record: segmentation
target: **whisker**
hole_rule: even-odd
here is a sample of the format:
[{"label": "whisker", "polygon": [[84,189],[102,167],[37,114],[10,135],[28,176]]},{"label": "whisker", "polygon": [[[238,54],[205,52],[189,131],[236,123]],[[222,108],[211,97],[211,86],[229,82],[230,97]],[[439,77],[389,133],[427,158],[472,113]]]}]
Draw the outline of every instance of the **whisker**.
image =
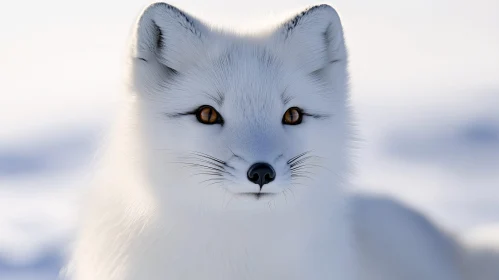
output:
[{"label": "whisker", "polygon": [[191,157],[192,156],[198,160],[203,161],[206,163],[208,163],[219,166],[219,167],[223,166],[224,168],[227,167],[231,169],[235,169],[234,167],[228,164],[227,163],[226,161],[222,160],[210,155],[200,152],[190,152]]},{"label": "whisker", "polygon": [[197,167],[205,168],[206,169],[213,170],[217,171],[224,172],[225,170],[221,168],[218,168],[210,166],[200,164],[192,163],[184,163],[184,166]]},{"label": "whisker", "polygon": [[210,161],[202,158],[200,159],[196,159],[199,161],[210,165],[215,166],[219,168],[224,168],[224,166],[219,164],[212,161]]},{"label": "whisker", "polygon": [[312,180],[312,178],[308,176],[300,175],[298,176],[296,175],[291,177],[296,180],[297,179],[301,178],[305,178],[311,180]]},{"label": "whisker", "polygon": [[298,165],[307,161],[311,159],[316,158],[315,156],[308,156],[306,157],[302,157],[296,160],[292,163],[290,164],[291,166]]},{"label": "whisker", "polygon": [[294,174],[295,176],[298,175],[315,175],[314,173],[307,171],[297,171],[299,172],[295,172],[291,175],[293,176]]},{"label": "whisker", "polygon": [[316,174],[306,173],[296,173],[290,176],[293,178],[297,178],[301,176],[303,176],[303,177],[311,175],[315,175]]},{"label": "whisker", "polygon": [[289,160],[287,162],[289,166],[290,174],[292,185],[297,184],[296,180],[302,179],[306,179],[313,180],[313,176],[315,176],[315,172],[311,172],[316,169],[314,168],[322,167],[322,166],[314,162],[315,159],[320,159],[320,157],[311,154],[310,155],[311,151],[307,151],[299,154],[293,157]]},{"label": "whisker", "polygon": [[284,197],[286,203],[288,203],[287,198],[286,192],[287,190],[288,189],[284,189],[282,193]]},{"label": "whisker", "polygon": [[309,153],[311,151],[306,151],[308,152],[304,152],[294,157],[293,157],[287,161],[287,164],[291,164],[292,163],[296,160],[305,155]]},{"label": "whisker", "polygon": [[219,182],[224,180],[220,178],[208,178],[210,179],[206,179],[202,181],[200,181],[200,184],[208,182],[214,182],[212,181]]},{"label": "whisker", "polygon": [[193,174],[193,176],[206,175],[210,175],[215,176],[222,177],[224,176],[220,173],[210,172],[201,172]]},{"label": "whisker", "polygon": [[298,166],[295,166],[290,168],[290,170],[295,171],[301,170],[312,169],[314,168],[314,166],[306,165],[302,165]]},{"label": "whisker", "polygon": [[195,155],[209,159],[210,159],[224,165],[226,164],[226,162],[217,158],[204,153],[198,152],[194,152],[191,154]]}]

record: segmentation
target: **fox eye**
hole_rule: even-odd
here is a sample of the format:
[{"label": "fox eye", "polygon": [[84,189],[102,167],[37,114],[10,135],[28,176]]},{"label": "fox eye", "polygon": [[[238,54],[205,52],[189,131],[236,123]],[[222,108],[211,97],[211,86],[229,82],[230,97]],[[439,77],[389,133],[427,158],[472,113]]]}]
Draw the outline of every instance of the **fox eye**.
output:
[{"label": "fox eye", "polygon": [[208,105],[203,105],[197,109],[196,114],[197,120],[201,123],[210,125],[213,124],[223,124],[223,119],[222,119],[220,114],[212,107]]},{"label": "fox eye", "polygon": [[302,121],[303,114],[301,109],[297,107],[290,107],[285,113],[282,120],[282,123],[288,125],[297,125],[301,123]]}]

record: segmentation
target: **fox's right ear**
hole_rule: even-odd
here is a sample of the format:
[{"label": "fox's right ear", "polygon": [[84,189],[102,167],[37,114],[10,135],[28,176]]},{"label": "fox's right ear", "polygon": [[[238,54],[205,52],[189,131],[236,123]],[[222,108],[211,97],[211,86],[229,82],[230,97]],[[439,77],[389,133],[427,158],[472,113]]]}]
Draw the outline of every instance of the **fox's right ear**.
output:
[{"label": "fox's right ear", "polygon": [[173,6],[165,3],[154,3],[146,8],[141,15],[136,26],[135,35],[132,44],[132,54],[133,58],[149,63],[159,63],[165,66],[174,72],[181,72],[193,64],[202,53],[203,49],[203,42],[209,34],[209,29],[198,20]]},{"label": "fox's right ear", "polygon": [[282,52],[287,54],[290,58],[295,60],[299,63],[300,68],[311,73],[340,64],[346,65],[347,61],[347,56],[343,33],[342,25],[338,14],[335,9],[328,5],[324,4],[310,7],[292,17],[277,28],[274,33],[274,37],[282,47]]}]

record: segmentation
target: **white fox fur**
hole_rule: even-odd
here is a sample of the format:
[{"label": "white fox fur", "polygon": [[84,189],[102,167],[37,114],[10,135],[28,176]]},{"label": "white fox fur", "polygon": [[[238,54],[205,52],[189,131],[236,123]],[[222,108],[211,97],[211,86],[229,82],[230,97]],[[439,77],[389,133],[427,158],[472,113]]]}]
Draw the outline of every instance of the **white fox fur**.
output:
[{"label": "white fox fur", "polygon": [[[458,279],[459,264],[457,247],[429,223],[420,223],[419,215],[391,201],[364,197],[348,197],[350,164],[349,147],[351,135],[348,99],[347,56],[340,19],[335,10],[326,4],[311,7],[272,29],[257,35],[240,35],[213,29],[195,18],[166,3],[156,3],[146,8],[136,25],[130,56],[130,102],[104,162],[97,188],[93,191],[68,271],[74,280],[180,280],[201,279],[224,280],[327,279],[348,280],[433,279],[437,280]],[[243,194],[260,192],[259,186],[247,180],[246,170],[255,162],[269,162],[277,173],[275,180],[261,188],[268,195],[259,197]],[[199,123],[191,112],[202,105],[210,105],[223,116],[224,124],[207,125]],[[281,123],[285,111],[292,106],[300,107],[305,113],[302,124],[292,126]],[[384,233],[384,227],[390,227],[391,236]]]}]

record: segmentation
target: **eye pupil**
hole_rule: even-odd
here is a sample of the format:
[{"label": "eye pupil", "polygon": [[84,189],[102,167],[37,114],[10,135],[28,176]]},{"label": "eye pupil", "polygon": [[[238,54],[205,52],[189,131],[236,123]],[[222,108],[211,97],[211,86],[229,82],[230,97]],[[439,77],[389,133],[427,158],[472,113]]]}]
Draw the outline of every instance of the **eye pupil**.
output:
[{"label": "eye pupil", "polygon": [[199,122],[203,123],[204,124],[211,124],[222,123],[221,118],[219,114],[213,107],[209,106],[203,106],[198,109],[198,110],[196,115]]},{"label": "eye pupil", "polygon": [[293,108],[289,108],[285,113],[283,119],[283,124],[294,125],[300,124],[302,119],[302,113],[300,109],[296,107],[291,107]]}]

